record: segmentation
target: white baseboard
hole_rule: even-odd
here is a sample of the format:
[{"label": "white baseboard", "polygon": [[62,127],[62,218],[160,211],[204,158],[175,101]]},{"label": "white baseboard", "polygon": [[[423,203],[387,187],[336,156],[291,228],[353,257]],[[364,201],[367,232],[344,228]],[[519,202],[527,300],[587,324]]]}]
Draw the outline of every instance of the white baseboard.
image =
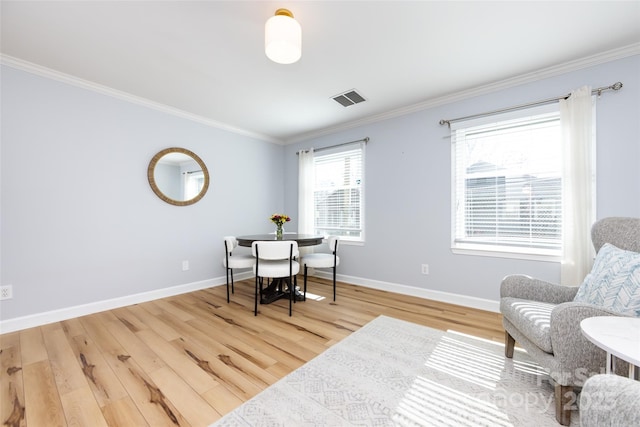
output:
[{"label": "white baseboard", "polygon": [[[0,333],[7,333],[87,315],[103,311],[146,302],[221,285],[226,283],[226,277],[210,279],[131,295],[66,308],[10,319],[0,321]],[[253,276],[250,272],[233,274],[236,280],[242,280]]]},{"label": "white baseboard", "polygon": [[[141,303],[226,284],[226,277],[220,277],[171,287],[87,304],[76,306],[0,321],[0,333],[8,333],[91,314],[103,311]],[[495,301],[397,284],[343,275],[337,275],[337,280],[347,283],[443,302],[495,312],[499,312],[499,302]],[[253,276],[250,272],[234,274],[236,281],[243,280]],[[316,271],[317,276],[331,279],[331,273]]]},{"label": "white baseboard", "polygon": [[[473,308],[492,312],[499,313],[499,301],[496,301],[474,297],[433,290],[398,284],[337,274],[337,280],[346,283],[407,295]],[[316,275],[323,278],[332,279],[331,272],[322,271],[317,271]]]}]

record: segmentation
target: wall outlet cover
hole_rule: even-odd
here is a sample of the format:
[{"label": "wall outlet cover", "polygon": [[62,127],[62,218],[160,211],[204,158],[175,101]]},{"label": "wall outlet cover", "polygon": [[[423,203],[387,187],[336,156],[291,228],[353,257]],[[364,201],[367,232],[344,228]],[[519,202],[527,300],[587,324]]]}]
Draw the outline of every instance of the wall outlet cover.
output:
[{"label": "wall outlet cover", "polygon": [[0,289],[0,300],[5,300],[13,298],[12,285],[7,285],[5,286],[1,286]]}]

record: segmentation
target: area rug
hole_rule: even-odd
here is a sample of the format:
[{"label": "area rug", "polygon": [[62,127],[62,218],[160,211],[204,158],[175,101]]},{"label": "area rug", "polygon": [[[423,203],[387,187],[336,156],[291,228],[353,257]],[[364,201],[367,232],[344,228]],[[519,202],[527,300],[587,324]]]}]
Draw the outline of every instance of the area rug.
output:
[{"label": "area rug", "polygon": [[[504,358],[504,345],[458,333],[441,331],[389,317],[380,316],[254,397],[216,422],[214,426],[432,426],[558,426],[554,413],[553,389],[544,372],[521,351],[516,351],[513,359]],[[579,425],[577,410],[572,414],[572,425]]]}]

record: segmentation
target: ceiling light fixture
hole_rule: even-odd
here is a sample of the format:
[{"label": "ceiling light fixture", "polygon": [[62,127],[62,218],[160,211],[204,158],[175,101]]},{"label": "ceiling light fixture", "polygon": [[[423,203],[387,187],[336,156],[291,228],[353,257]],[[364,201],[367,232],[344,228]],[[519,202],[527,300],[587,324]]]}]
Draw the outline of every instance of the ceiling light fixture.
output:
[{"label": "ceiling light fixture", "polygon": [[301,55],[301,25],[293,18],[293,14],[289,10],[280,8],[276,11],[274,16],[267,20],[265,27],[265,52],[267,57],[273,61],[280,64],[289,64],[294,63],[300,59]]}]

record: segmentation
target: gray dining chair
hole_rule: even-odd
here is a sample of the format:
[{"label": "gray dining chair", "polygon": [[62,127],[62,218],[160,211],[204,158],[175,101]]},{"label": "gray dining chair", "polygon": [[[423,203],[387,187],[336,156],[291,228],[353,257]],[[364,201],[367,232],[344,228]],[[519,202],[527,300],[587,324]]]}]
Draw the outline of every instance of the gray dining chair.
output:
[{"label": "gray dining chair", "polygon": [[328,240],[328,244],[330,253],[315,253],[303,255],[301,262],[304,268],[304,295],[303,300],[306,300],[308,268],[332,268],[333,284],[333,301],[336,301],[336,269],[340,262],[337,252],[339,244],[339,238],[336,236],[331,236]]},{"label": "gray dining chair", "polygon": [[246,254],[233,254],[234,249],[238,246],[238,240],[233,236],[224,236],[225,256],[223,259],[223,265],[226,270],[227,303],[230,303],[230,283],[231,285],[231,293],[234,293],[234,282],[233,273],[234,269],[251,269],[254,265],[256,261],[252,255]]},{"label": "gray dining chair", "polygon": [[295,300],[295,296],[297,281],[296,275],[299,273],[300,265],[295,259],[299,257],[298,243],[295,241],[254,241],[252,244],[252,255],[255,257],[256,261],[253,267],[255,275],[255,300],[254,315],[257,315],[258,300],[262,293],[263,278],[270,278],[279,281],[279,287],[282,289],[285,282],[288,287],[289,305],[289,316],[292,316],[292,305]]}]

